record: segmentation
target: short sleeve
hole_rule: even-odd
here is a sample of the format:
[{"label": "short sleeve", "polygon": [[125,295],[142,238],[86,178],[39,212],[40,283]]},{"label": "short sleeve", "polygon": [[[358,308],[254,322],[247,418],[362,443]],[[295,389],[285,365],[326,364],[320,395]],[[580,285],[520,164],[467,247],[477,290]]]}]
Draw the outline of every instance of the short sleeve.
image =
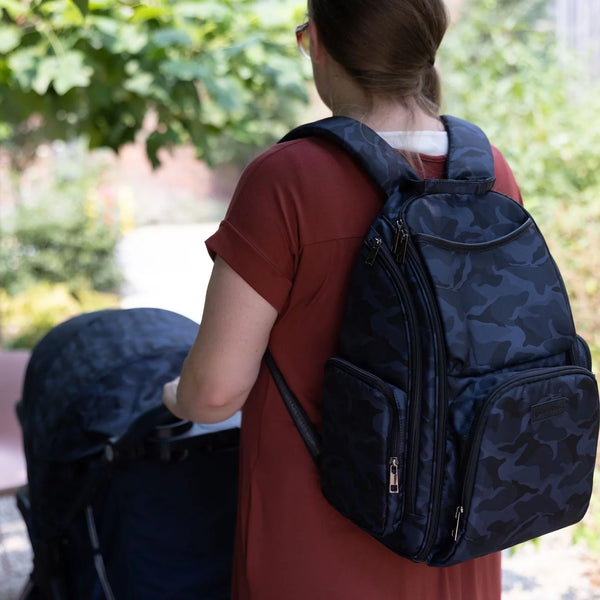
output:
[{"label": "short sleeve", "polygon": [[522,196],[520,190],[513,173],[508,163],[505,158],[498,149],[492,146],[494,161],[494,166],[496,181],[494,187],[495,190],[512,198],[520,204],[523,204]]},{"label": "short sleeve", "polygon": [[246,168],[240,179],[225,217],[216,233],[205,242],[211,257],[218,255],[280,313],[286,304],[293,281],[299,245],[296,203],[299,191],[294,184],[294,178],[290,176],[290,168],[285,158],[285,145],[273,147],[255,160]]}]

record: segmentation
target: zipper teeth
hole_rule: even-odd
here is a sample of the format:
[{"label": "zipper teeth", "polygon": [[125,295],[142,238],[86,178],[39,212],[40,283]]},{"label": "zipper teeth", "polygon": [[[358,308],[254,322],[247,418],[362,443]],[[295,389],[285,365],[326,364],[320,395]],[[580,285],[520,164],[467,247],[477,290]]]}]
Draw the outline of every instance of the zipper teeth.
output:
[{"label": "zipper teeth", "polygon": [[[513,377],[499,386],[488,399],[477,418],[475,426],[475,433],[472,439],[472,443],[471,448],[478,448],[484,431],[484,426],[487,421],[486,417],[496,399],[507,390],[513,387],[546,379],[548,374],[552,374],[555,377],[565,374],[570,373],[574,374],[578,373],[588,375],[589,373],[585,368],[574,366],[566,366],[562,367],[548,367],[537,369],[535,374],[522,375]],[[465,461],[463,486],[461,491],[460,506],[463,506],[465,515],[468,515],[468,510],[470,506],[470,500],[467,496],[472,484],[472,480],[474,476],[474,465],[476,461],[474,457],[477,453],[470,450]]]},{"label": "zipper teeth", "polygon": [[441,475],[445,446],[446,399],[445,395],[446,369],[446,361],[443,351],[442,340],[445,335],[439,314],[434,308],[437,304],[423,272],[414,247],[409,237],[408,244],[408,254],[420,288],[428,300],[425,304],[428,318],[433,330],[432,340],[435,345],[435,357],[436,363],[435,367],[438,371],[436,396],[437,404],[435,412],[438,426],[437,431],[435,461],[436,469],[432,476],[435,486],[433,492],[432,504],[433,513],[426,531],[423,546],[416,558],[420,560],[428,555],[437,534],[440,508],[440,501],[443,479]]},{"label": "zipper teeth", "polygon": [[409,323],[407,330],[410,345],[409,352],[409,365],[410,389],[407,395],[409,399],[409,444],[410,454],[407,463],[407,470],[406,479],[408,483],[406,495],[406,504],[412,508],[415,500],[416,479],[417,473],[416,464],[418,457],[420,411],[421,381],[420,371],[421,359],[421,348],[416,335],[418,325],[411,298],[403,280],[396,272],[399,268],[390,256],[386,245],[381,244],[382,254],[388,273],[398,289],[406,307]]}]

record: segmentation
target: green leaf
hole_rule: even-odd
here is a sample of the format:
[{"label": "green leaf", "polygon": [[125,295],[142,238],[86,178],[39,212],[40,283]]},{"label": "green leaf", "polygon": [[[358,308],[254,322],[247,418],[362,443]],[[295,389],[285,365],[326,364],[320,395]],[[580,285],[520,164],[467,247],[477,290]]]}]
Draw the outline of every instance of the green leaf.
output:
[{"label": "green leaf", "polygon": [[160,65],[160,71],[163,73],[184,81],[204,80],[210,77],[211,74],[207,66],[198,61],[192,60],[180,60],[176,61],[166,61]]},{"label": "green leaf", "polygon": [[6,10],[10,17],[14,19],[19,16],[27,12],[27,8],[22,1],[18,0],[0,0],[0,9]]},{"label": "green leaf", "polygon": [[243,99],[244,91],[242,86],[236,78],[231,77],[220,77],[217,79],[208,79],[205,83],[207,91],[215,100],[221,109],[227,112],[238,111],[243,109]]},{"label": "green leaf", "polygon": [[175,46],[188,47],[192,45],[192,40],[186,32],[173,28],[161,29],[152,34],[152,41],[156,47],[170,47]]},{"label": "green leaf", "polygon": [[71,89],[77,87],[85,87],[89,86],[93,72],[92,68],[85,64],[85,57],[82,52],[75,51],[71,51],[58,58],[58,71],[54,77],[53,82],[53,86],[55,90],[59,95],[63,95]]},{"label": "green leaf", "polygon": [[149,38],[147,32],[132,24],[125,24],[119,28],[117,40],[114,50],[117,54],[124,53],[137,54],[147,45]]},{"label": "green leaf", "polygon": [[84,17],[87,15],[89,7],[89,1],[87,0],[72,0],[72,1],[77,7],[81,13]]},{"label": "green leaf", "polygon": [[146,141],[146,147],[147,155],[153,168],[159,167],[161,163],[157,153],[163,148],[169,148],[181,142],[179,135],[172,129],[168,129],[164,132],[154,131],[149,135]]},{"label": "green leaf", "polygon": [[41,95],[45,94],[54,78],[60,71],[58,60],[55,56],[43,57],[39,62],[36,75],[31,84],[32,89],[38,94]]},{"label": "green leaf", "polygon": [[134,8],[134,12],[130,20],[131,22],[138,23],[154,20],[161,21],[169,16],[170,12],[170,7],[167,5],[157,5],[153,6],[139,5]]},{"label": "green leaf", "polygon": [[[260,147],[297,122],[296,112],[305,98],[303,83],[308,72],[298,61],[290,31],[293,10],[302,0],[260,0],[268,14],[257,16],[257,0],[89,0],[77,3],[73,0],[0,0],[6,21],[0,25],[0,126],[7,141],[2,144],[24,158],[34,156],[36,145],[45,140],[84,135],[90,146],[118,148],[139,133],[148,109],[155,112],[166,131],[176,132],[177,139],[153,136],[148,150],[156,157],[160,144],[192,142],[198,154],[214,162],[235,158],[243,162]],[[41,115],[35,130],[23,135],[23,125],[32,113]],[[17,18],[20,31],[14,28]]]},{"label": "green leaf", "polygon": [[175,4],[174,10],[177,15],[184,18],[193,18],[203,20],[218,22],[224,21],[232,15],[232,10],[230,6],[225,6],[228,2],[204,1],[198,2],[180,2]]},{"label": "green leaf", "polygon": [[0,53],[4,54],[8,53],[17,47],[21,40],[22,30],[19,26],[7,25],[5,23],[0,31]]},{"label": "green leaf", "polygon": [[37,63],[44,50],[39,46],[24,48],[19,48],[9,55],[8,60],[8,65],[12,72],[16,80],[23,89],[27,90],[31,89],[34,80],[37,74]]},{"label": "green leaf", "polygon": [[147,96],[151,93],[154,80],[153,76],[150,73],[140,72],[132,76],[131,78],[124,82],[124,87],[125,89],[141,96]]},{"label": "green leaf", "polygon": [[77,87],[88,87],[93,70],[85,64],[85,57],[81,52],[75,51],[71,51],[59,56],[48,56],[43,58],[39,61],[36,75],[32,82],[31,86],[35,92],[41,95],[45,94],[51,84],[58,95],[62,96],[71,89]]}]

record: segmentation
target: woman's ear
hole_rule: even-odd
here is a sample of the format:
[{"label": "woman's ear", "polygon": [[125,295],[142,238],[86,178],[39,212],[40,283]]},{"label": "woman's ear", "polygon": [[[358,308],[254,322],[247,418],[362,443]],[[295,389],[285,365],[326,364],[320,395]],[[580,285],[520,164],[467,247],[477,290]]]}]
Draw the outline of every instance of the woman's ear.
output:
[{"label": "woman's ear", "polygon": [[313,20],[309,18],[309,30],[308,28],[310,39],[310,52],[311,60],[315,63],[322,63],[326,54],[326,50],[321,42],[317,28]]}]

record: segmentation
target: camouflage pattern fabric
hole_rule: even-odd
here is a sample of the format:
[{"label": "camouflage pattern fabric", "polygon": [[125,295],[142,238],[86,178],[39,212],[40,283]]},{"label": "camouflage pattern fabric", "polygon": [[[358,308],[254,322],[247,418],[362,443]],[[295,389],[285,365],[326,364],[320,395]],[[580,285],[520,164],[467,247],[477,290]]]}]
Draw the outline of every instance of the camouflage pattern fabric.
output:
[{"label": "camouflage pattern fabric", "polygon": [[122,435],[136,418],[161,405],[162,385],[178,375],[197,332],[198,324],[182,315],[158,308],[136,308],[97,311],[76,316],[56,326],[41,339],[33,350],[26,372],[22,397],[18,409],[27,464],[29,492],[33,509],[32,522],[39,538],[50,538],[63,532],[71,516],[69,510],[87,481],[100,483],[107,475],[107,465],[103,459],[105,445],[110,438]]}]

